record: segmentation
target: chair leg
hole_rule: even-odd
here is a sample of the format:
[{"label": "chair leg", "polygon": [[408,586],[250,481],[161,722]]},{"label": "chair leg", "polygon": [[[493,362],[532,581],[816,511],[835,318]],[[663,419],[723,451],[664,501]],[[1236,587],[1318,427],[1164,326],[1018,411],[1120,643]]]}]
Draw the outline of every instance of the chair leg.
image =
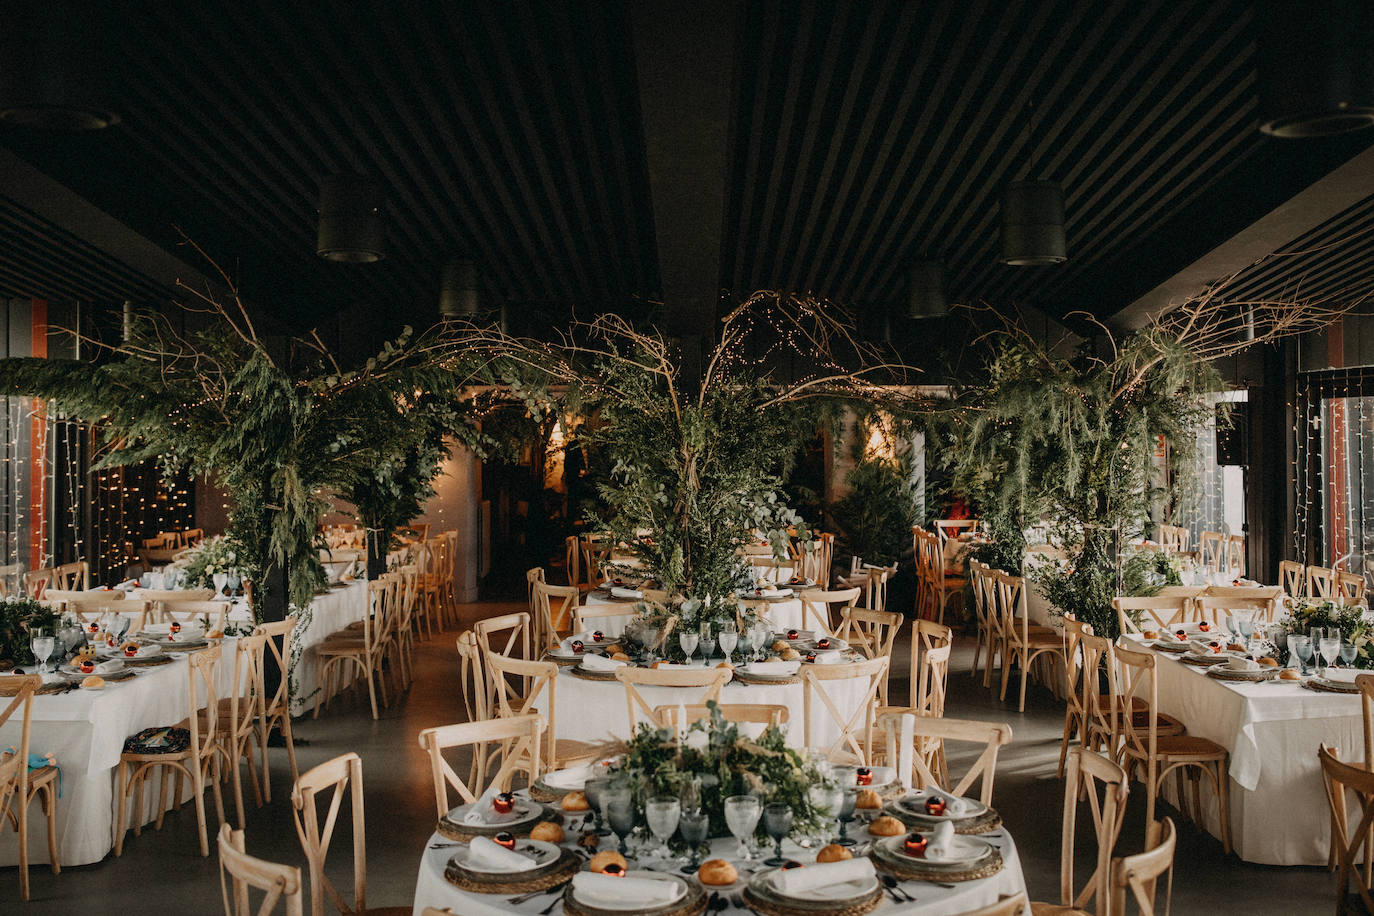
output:
[{"label": "chair leg", "polygon": [[51,870],[53,874],[59,874],[61,870],[57,842],[55,819],[57,806],[57,799],[55,785],[50,782],[40,790],[47,822],[48,832],[48,844]]},{"label": "chair leg", "polygon": [[1229,770],[1227,760],[1223,758],[1217,762],[1218,783],[1217,788],[1221,831],[1224,850],[1226,854],[1230,854],[1232,850],[1229,808]]},{"label": "chair leg", "polygon": [[[231,777],[238,820],[238,829],[242,830],[246,829],[246,821],[243,798],[240,760],[237,755],[233,756]],[[237,743],[234,750],[238,750]],[[218,779],[215,783],[218,787]]]},{"label": "chair leg", "polygon": [[1063,779],[1070,737],[1073,732],[1075,723],[1073,710],[1066,710],[1065,721],[1065,725],[1061,742],[1061,750],[1059,758],[1058,771],[1058,779]]},{"label": "chair leg", "polygon": [[286,746],[292,777],[292,785],[300,778],[296,759],[289,706],[289,704],[279,721]]},{"label": "chair leg", "polygon": [[[18,861],[20,892],[21,900],[28,901],[30,896],[29,886],[27,833],[28,819],[28,799],[16,794],[12,802],[18,806],[17,817]],[[25,765],[21,760],[20,765]]]},{"label": "chair leg", "polygon": [[1029,666],[1023,657],[1020,667],[1020,685],[1019,712],[1024,713],[1028,674],[1028,670]]},{"label": "chair leg", "polygon": [[201,857],[208,857],[208,833],[204,797],[204,782],[203,773],[198,771],[193,773],[191,778],[197,821]]},{"label": "chair leg", "polygon": [[1002,658],[1000,701],[1005,702],[1010,672],[1010,662],[1014,660],[1014,655],[1010,660],[1005,653]]},{"label": "chair leg", "polygon": [[376,689],[372,670],[368,667],[365,667],[365,674],[371,707],[372,715],[374,720],[379,718],[377,702]]},{"label": "chair leg", "polygon": [[115,844],[114,853],[117,858],[121,855],[127,821],[127,813],[128,801],[127,797],[128,781],[128,763],[121,760],[118,769],[116,789],[116,801],[117,807]]},{"label": "chair leg", "polygon": [[320,672],[319,687],[319,691],[316,695],[313,713],[313,718],[318,719],[321,706],[325,695],[327,691],[328,681],[332,659],[326,661]]}]

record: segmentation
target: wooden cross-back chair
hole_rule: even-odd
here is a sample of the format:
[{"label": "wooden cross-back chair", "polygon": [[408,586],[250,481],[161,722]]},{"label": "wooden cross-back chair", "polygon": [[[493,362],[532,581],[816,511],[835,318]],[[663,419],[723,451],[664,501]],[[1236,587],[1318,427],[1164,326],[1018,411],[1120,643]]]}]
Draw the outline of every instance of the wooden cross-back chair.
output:
[{"label": "wooden cross-back chair", "polygon": [[20,563],[0,565],[0,597],[7,597],[13,595],[20,595],[23,591],[23,583],[24,565]]},{"label": "wooden cross-back chair", "polygon": [[937,519],[932,522],[934,532],[938,537],[941,550],[949,540],[958,539],[961,535],[976,533],[978,526],[978,519]]},{"label": "wooden cross-back chair", "polygon": [[579,539],[576,535],[565,536],[565,549],[564,558],[565,570],[570,586],[585,590],[591,587],[586,581],[582,573],[582,553]]},{"label": "wooden cross-back chair", "polygon": [[260,785],[269,770],[265,749],[262,749],[262,777],[259,776],[256,754],[262,720],[263,697],[258,685],[257,670],[262,664],[267,636],[256,634],[237,639],[229,662],[232,667],[231,688],[228,696],[220,698],[217,720],[217,736],[229,767],[240,831],[246,828],[246,814],[243,796],[240,761],[246,758],[249,766],[255,805],[260,808],[264,802]]},{"label": "wooden cross-back chair", "polygon": [[1279,583],[1285,594],[1291,597],[1303,597],[1306,593],[1306,566],[1300,562],[1285,560],[1279,562]]},{"label": "wooden cross-back chair", "polygon": [[691,701],[691,705],[702,705],[709,701],[719,701],[721,689],[731,676],[731,670],[724,668],[663,668],[655,669],[624,666],[615,669],[615,677],[624,686],[629,725],[632,734],[635,730],[640,712],[651,722],[656,721],[655,706],[650,704],[638,690],[644,687],[697,688],[703,692]]},{"label": "wooden cross-back chair", "polygon": [[1306,596],[1313,598],[1335,599],[1335,583],[1336,571],[1330,568],[1315,566],[1307,566]]},{"label": "wooden cross-back chair", "polygon": [[1158,538],[1161,548],[1167,553],[1178,554],[1187,553],[1190,534],[1189,529],[1180,526],[1161,524],[1158,528]]},{"label": "wooden cross-back chair", "polygon": [[1227,547],[1227,536],[1221,532],[1209,531],[1202,531],[1200,537],[1201,565],[1210,572],[1219,572],[1224,569]]},{"label": "wooden cross-back chair", "polygon": [[1246,535],[1229,535],[1226,540],[1226,551],[1224,561],[1224,570],[1237,576],[1244,576],[1247,570],[1246,553]]},{"label": "wooden cross-back chair", "polygon": [[977,676],[981,660],[984,671],[984,685],[989,687],[994,653],[1000,646],[1000,639],[994,635],[1000,633],[996,615],[996,592],[995,579],[989,566],[975,559],[970,559],[968,566],[973,602],[975,629],[975,648],[970,667],[970,676]]},{"label": "wooden cross-back chair", "polygon": [[1117,596],[1112,601],[1121,633],[1139,634],[1144,630],[1152,630],[1160,632],[1170,632],[1179,625],[1189,622],[1192,618],[1192,599],[1185,597],[1163,597],[1159,596],[1145,597]]},{"label": "wooden cross-back chair", "polygon": [[1277,617],[1281,607],[1283,593],[1280,586],[1260,586],[1256,587],[1234,586],[1210,586],[1203,593],[1193,600],[1195,621],[1205,619],[1213,623],[1218,622],[1220,614],[1243,610],[1256,613],[1256,621],[1271,622]]},{"label": "wooden cross-back chair", "polygon": [[525,575],[527,586],[527,606],[533,618],[536,618],[535,597],[535,585],[546,581],[545,570],[541,567],[535,567],[528,570]]},{"label": "wooden cross-back chair", "polygon": [[41,568],[24,572],[22,578],[24,592],[31,598],[40,599],[43,593],[53,583],[55,568]]},{"label": "wooden cross-back chair", "polygon": [[[912,770],[910,774],[899,774],[904,781],[909,775],[914,789],[935,786],[956,796],[967,796],[977,784],[980,801],[990,805],[993,797],[997,761],[1000,749],[1012,741],[1012,730],[1007,724],[933,717],[920,714],[913,708],[884,710],[877,718],[877,726],[885,738],[887,759],[894,764],[900,760],[899,743],[905,716],[912,730]],[[949,773],[950,744],[963,744],[983,749],[956,782]]]},{"label": "wooden cross-back chair", "polygon": [[[541,760],[541,740],[548,726],[543,715],[528,714],[501,718],[428,728],[419,732],[419,743],[429,757],[437,815],[442,818],[451,808],[448,792],[452,787],[463,803],[473,803],[483,793],[488,784],[510,790],[514,773],[522,771],[520,761]],[[471,775],[467,781],[461,779],[443,755],[444,750],[461,747],[471,748],[473,757],[487,757],[493,745],[501,748],[503,764],[488,783],[483,774],[475,782]],[[541,774],[537,772],[529,777],[531,782]]]},{"label": "wooden cross-back chair", "polygon": [[415,633],[417,626],[415,611],[418,604],[418,569],[412,563],[401,567],[389,574],[393,582],[393,620],[392,635],[395,656],[398,662],[407,687],[414,681],[413,660]]},{"label": "wooden cross-back chair", "polygon": [[[321,663],[320,677],[321,689],[317,695],[313,717],[318,718],[321,706],[328,704],[345,683],[334,686],[334,679],[342,677],[346,665],[356,670],[357,677],[366,681],[373,720],[379,717],[377,695],[379,687],[383,706],[390,706],[383,658],[395,649],[395,582],[388,577],[366,583],[370,610],[362,619],[361,634],[346,631],[341,635],[327,639],[315,648]],[[399,663],[393,667],[399,670]]]},{"label": "wooden cross-back chair", "polygon": [[57,566],[54,571],[53,586],[60,589],[83,590],[90,589],[90,570],[89,563],[85,561],[77,561]]},{"label": "wooden cross-back chair", "polygon": [[591,760],[596,745],[572,739],[557,739],[557,721],[555,681],[558,675],[557,663],[512,658],[489,652],[483,656],[490,680],[496,689],[497,705],[494,711],[498,717],[507,718],[536,713],[543,715],[547,723],[548,737],[543,743],[544,756],[539,765],[533,766],[526,760],[520,769],[531,774],[531,782],[539,771],[560,769]]},{"label": "wooden cross-back chair", "polygon": [[596,628],[590,621],[603,618],[623,618],[627,620],[639,616],[640,612],[635,604],[603,604],[579,605],[573,609],[575,619],[574,632],[579,634],[588,632]]},{"label": "wooden cross-back chair", "polygon": [[[876,703],[880,687],[889,667],[890,659],[885,656],[849,664],[821,665],[804,665],[801,670],[803,684],[804,746],[822,751],[828,759],[838,762],[855,762],[868,766],[874,749],[874,727]],[[867,683],[853,712],[847,715],[842,713],[825,686],[828,682],[855,681],[862,683],[865,678]],[[813,738],[815,713],[820,711],[839,732],[838,737],[823,747]]]},{"label": "wooden cross-back chair", "polygon": [[[842,610],[841,624],[836,635],[868,658],[885,657],[891,658],[893,647],[903,619],[901,614],[858,607],[847,607]],[[885,679],[880,692],[881,702],[886,706],[888,699],[887,683]]]},{"label": "wooden cross-back chair", "polygon": [[835,604],[841,605],[841,617],[849,609],[855,607],[862,593],[861,587],[853,587],[839,590],[805,589],[798,596],[802,605],[802,627],[813,630],[819,635],[834,635],[835,629],[831,621],[831,606]]},{"label": "wooden cross-back chair", "polygon": [[[1060,906],[1074,913],[1083,913],[1091,902],[1093,912],[1105,916],[1110,913],[1112,853],[1120,834],[1129,785],[1127,775],[1119,765],[1082,747],[1074,747],[1069,753],[1064,794],[1061,842]],[[1080,799],[1087,801],[1097,845],[1095,868],[1079,890],[1075,888],[1074,870],[1076,829]],[[1036,911],[1054,912],[1052,905],[1036,903]]]},{"label": "wooden cross-back chair", "polygon": [[777,560],[771,554],[766,556],[747,556],[746,561],[755,580],[761,583],[778,584],[782,577],[781,573],[784,569],[791,570],[794,566],[792,559]]},{"label": "wooden cross-back chair", "polygon": [[1029,670],[1037,659],[1045,658],[1052,662],[1063,662],[1062,649],[1063,637],[1053,631],[1031,627],[1026,604],[1024,578],[999,571],[995,573],[998,595],[998,608],[1004,634],[1004,659],[1002,669],[1001,700],[1005,700],[1012,663],[1020,669],[1019,711],[1024,713],[1025,697]]},{"label": "wooden cross-back chair", "polygon": [[[1353,912],[1374,913],[1374,871],[1369,863],[1374,856],[1374,772],[1356,764],[1341,761],[1336,750],[1323,743],[1318,754],[1332,825],[1331,840],[1338,877],[1337,891],[1338,913]],[[1358,818],[1352,830],[1348,808],[1348,798],[1352,794],[1358,805]],[[1351,884],[1362,907],[1351,907]]]},{"label": "wooden cross-back chair", "polygon": [[946,559],[944,541],[937,535],[932,533],[924,536],[925,563],[927,574],[927,599],[925,605],[926,612],[921,615],[931,617],[943,623],[948,603],[951,598],[961,597],[967,579],[962,575],[949,569]]},{"label": "wooden cross-back chair", "polygon": [[[1086,713],[1086,728],[1083,745],[1092,750],[1105,752],[1111,759],[1119,761],[1123,742],[1123,718],[1130,716],[1138,729],[1148,725],[1148,704],[1145,697],[1129,693],[1123,689],[1115,642],[1093,634],[1089,626],[1079,639],[1083,662],[1082,703]],[[1162,737],[1173,737],[1187,734],[1183,723],[1168,714],[1156,712],[1154,716],[1157,734]],[[1090,671],[1098,672],[1096,677],[1087,677]]]},{"label": "wooden cross-back chair", "polygon": [[28,825],[29,809],[34,798],[38,798],[47,819],[50,868],[54,874],[60,873],[56,828],[57,795],[59,774],[57,766],[51,765],[33,769],[29,768],[33,698],[42,685],[41,675],[18,675],[0,678],[0,702],[8,697],[9,701],[0,712],[0,729],[19,712],[20,734],[17,750],[9,754],[0,753],[0,829],[7,818],[17,833],[20,900],[29,900],[28,849]]},{"label": "wooden cross-back chair", "polygon": [[604,566],[610,562],[614,544],[607,538],[594,538],[585,535],[581,541],[582,565],[587,582],[593,586],[597,585],[603,581],[605,576]]},{"label": "wooden cross-back chair", "polygon": [[[312,916],[324,916],[326,900],[340,913],[373,916],[400,916],[411,913],[411,907],[374,908],[366,904],[366,851],[364,797],[361,760],[356,753],[349,752],[306,771],[296,780],[292,794],[293,818],[297,834],[308,864]],[[350,816],[352,821],[353,879],[353,899],[350,903],[326,876],[324,867],[345,796],[349,801]],[[327,796],[327,813],[321,823],[318,801]]]},{"label": "wooden cross-back chair", "polygon": [[877,566],[865,564],[861,569],[861,579],[853,583],[862,589],[864,608],[881,611],[886,608],[889,580],[897,574],[898,565],[894,563],[890,566]]},{"label": "wooden cross-back chair", "polygon": [[[226,916],[270,916],[281,902],[286,916],[303,916],[303,888],[300,868],[270,862],[245,854],[244,830],[235,830],[228,824],[222,824],[217,838],[222,896]],[[250,888],[263,891],[263,897],[257,909],[253,909],[250,900]]]},{"label": "wooden cross-back chair", "polygon": [[206,632],[223,631],[230,606],[230,602],[207,600],[158,600],[151,603],[151,611],[146,615],[146,623],[168,623],[175,621],[184,625],[191,621],[205,624]]},{"label": "wooden cross-back chair", "polygon": [[[276,728],[281,732],[287,753],[293,785],[299,774],[294,746],[288,672],[297,617],[294,612],[281,621],[261,623],[255,628],[254,634],[267,636],[262,655],[252,657],[258,694],[262,696],[260,736],[263,758],[266,762],[271,731]],[[266,673],[269,655],[275,668],[280,673],[274,695],[269,698],[266,694]],[[263,785],[265,800],[271,801],[270,767],[264,766]]]},{"label": "wooden cross-back chair", "polygon": [[1223,846],[1226,853],[1231,851],[1229,804],[1228,752],[1224,747],[1205,738],[1187,735],[1163,735],[1159,734],[1158,691],[1155,654],[1116,647],[1115,654],[1123,673],[1122,697],[1141,697],[1148,704],[1142,715],[1122,715],[1117,718],[1121,736],[1120,758],[1128,774],[1134,776],[1137,767],[1143,768],[1147,793],[1146,824],[1153,824],[1158,788],[1171,773],[1180,772],[1191,782],[1194,819],[1200,819],[1199,780],[1204,773],[1214,788],[1218,803]]},{"label": "wooden cross-back chair", "polygon": [[533,637],[534,646],[541,652],[552,646],[556,646],[564,633],[571,633],[577,621],[576,614],[579,606],[580,590],[574,586],[558,586],[536,581],[532,586],[533,622],[538,632]]},{"label": "wooden cross-back chair", "polygon": [[909,678],[910,690],[909,705],[918,708],[925,714],[937,716],[943,715],[948,675],[948,663],[952,648],[952,630],[948,627],[930,620],[917,619],[912,621],[910,629],[910,649]]},{"label": "wooden cross-back chair", "polygon": [[[718,704],[716,707],[727,722],[739,724],[760,724],[766,726],[780,726],[788,722],[790,713],[787,706],[778,704]],[[709,717],[710,709],[705,704],[675,705],[656,706],[653,711],[658,724],[662,727],[677,729]],[[678,713],[680,709],[684,712],[686,722],[679,722]]]},{"label": "wooden cross-back chair", "polygon": [[219,822],[224,825],[225,819],[221,790],[222,766],[228,755],[218,738],[220,706],[217,697],[215,671],[221,658],[222,646],[214,646],[191,654],[188,659],[188,715],[181,725],[188,732],[189,740],[186,749],[169,752],[146,752],[130,749],[121,753],[116,784],[117,819],[114,851],[116,857],[121,856],[125,835],[130,793],[134,795],[134,835],[141,835],[144,786],[153,771],[161,770],[161,795],[155,827],[160,831],[168,802],[171,777],[175,773],[177,806],[181,804],[182,777],[189,779],[196,810],[201,857],[208,856],[209,847],[204,795],[207,781],[212,789]]},{"label": "wooden cross-back chair", "polygon": [[1129,891],[1141,916],[1155,916],[1155,901],[1159,876],[1167,874],[1163,913],[1168,913],[1171,900],[1173,869],[1177,836],[1172,819],[1166,818],[1149,826],[1146,851],[1130,856],[1113,858],[1111,868],[1111,914],[1125,916],[1127,909],[1127,891]]},{"label": "wooden cross-back chair", "polygon": [[1083,636],[1092,634],[1091,626],[1081,623],[1072,614],[1066,613],[1062,616],[1065,637],[1064,650],[1065,663],[1066,701],[1065,720],[1058,769],[1059,778],[1063,778],[1065,765],[1071,739],[1076,737],[1080,746],[1087,746],[1089,690],[1088,677],[1089,668],[1083,657],[1082,644]]},{"label": "wooden cross-back chair", "polygon": [[1367,584],[1363,575],[1341,571],[1337,571],[1334,592],[1338,597],[1340,603],[1348,605],[1365,605]]}]

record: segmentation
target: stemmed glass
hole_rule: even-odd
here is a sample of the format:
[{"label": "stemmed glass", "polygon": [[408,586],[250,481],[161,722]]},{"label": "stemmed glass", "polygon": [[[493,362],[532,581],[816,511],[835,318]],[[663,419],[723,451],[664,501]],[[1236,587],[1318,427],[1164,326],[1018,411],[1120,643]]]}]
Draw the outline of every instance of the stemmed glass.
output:
[{"label": "stemmed glass", "polygon": [[1354,643],[1347,640],[1342,640],[1340,647],[1340,656],[1343,666],[1348,668],[1352,666],[1358,652],[1357,646]]},{"label": "stemmed glass", "polygon": [[698,809],[689,811],[684,809],[680,815],[678,830],[689,851],[689,862],[680,870],[682,874],[695,874],[699,867],[700,847],[707,838],[709,830],[709,815],[705,811]]},{"label": "stemmed glass", "polygon": [[741,654],[741,663],[752,661],[754,648],[749,631],[747,629],[742,633],[738,634],[738,640],[737,645]]},{"label": "stemmed glass", "polygon": [[651,832],[660,845],[654,854],[666,857],[668,853],[667,841],[677,829],[681,813],[681,806],[678,798],[671,796],[656,796],[646,802],[645,809],[646,821]]},{"label": "stemmed glass", "polygon": [[700,638],[699,643],[706,663],[709,667],[716,645],[716,639],[711,626],[710,622],[704,622],[700,624],[699,632]]},{"label": "stemmed glass", "polygon": [[763,623],[756,623],[753,628],[753,635],[752,640],[755,648],[755,652],[761,657],[765,657],[771,644],[771,638],[772,634],[771,627]]},{"label": "stemmed glass", "polygon": [[38,662],[39,674],[43,673],[46,668],[46,662],[53,652],[55,645],[55,640],[51,630],[44,628],[34,628],[31,632],[31,649]]},{"label": "stemmed glass", "polygon": [[[814,809],[824,812],[825,820],[837,818],[843,805],[843,790],[836,784],[832,782],[821,782],[811,786],[808,791],[808,798]],[[828,830],[826,824],[822,824],[820,837],[824,837]]]},{"label": "stemmed glass", "polygon": [[1322,658],[1325,662],[1321,673],[1325,673],[1325,668],[1330,666],[1339,655],[1341,643],[1340,632],[1338,628],[1328,628],[1326,633],[1319,642],[1319,649]]},{"label": "stemmed glass", "polygon": [[640,638],[646,655],[650,661],[655,660],[655,647],[659,640],[661,633],[661,628],[646,626],[640,630]]},{"label": "stemmed glass", "polygon": [[609,777],[595,777],[586,781],[584,791],[590,806],[593,818],[593,828],[598,836],[608,836],[611,831],[605,825],[603,820],[602,807],[605,793],[610,789],[612,781]]},{"label": "stemmed glass", "polygon": [[748,839],[756,830],[762,811],[760,799],[753,795],[737,795],[728,797],[723,805],[727,826],[733,836],[739,841],[738,856],[747,862],[753,858]]},{"label": "stemmed glass", "polygon": [[723,626],[718,636],[718,642],[727,662],[729,661],[732,654],[739,642],[739,635],[737,631],[736,626],[733,622],[727,622]]},{"label": "stemmed glass", "polygon": [[783,857],[782,842],[792,828],[794,819],[794,813],[790,805],[783,803],[770,803],[764,807],[763,816],[765,831],[770,838],[774,840],[776,846],[774,855],[763,863],[770,866],[782,866],[787,860]]},{"label": "stemmed glass", "polygon": [[838,817],[840,828],[838,837],[834,842],[845,847],[855,845],[857,841],[847,836],[847,826],[853,819],[859,790],[855,788],[842,789],[842,799]]},{"label": "stemmed glass", "polygon": [[618,852],[622,855],[628,855],[627,838],[633,831],[636,824],[636,813],[631,789],[627,786],[610,789],[602,793],[606,812],[606,816],[619,842]]},{"label": "stemmed glass", "polygon": [[684,653],[686,662],[690,663],[699,642],[699,634],[685,630],[679,634],[679,645]]},{"label": "stemmed glass", "polygon": [[1309,637],[1298,635],[1290,635],[1288,639],[1290,655],[1296,656],[1299,661],[1299,673],[1306,676],[1308,663],[1313,658],[1313,648]]},{"label": "stemmed glass", "polygon": [[1241,615],[1236,619],[1236,624],[1239,628],[1240,635],[1244,638],[1247,651],[1249,651],[1251,643],[1255,630],[1254,611],[1249,612]]}]

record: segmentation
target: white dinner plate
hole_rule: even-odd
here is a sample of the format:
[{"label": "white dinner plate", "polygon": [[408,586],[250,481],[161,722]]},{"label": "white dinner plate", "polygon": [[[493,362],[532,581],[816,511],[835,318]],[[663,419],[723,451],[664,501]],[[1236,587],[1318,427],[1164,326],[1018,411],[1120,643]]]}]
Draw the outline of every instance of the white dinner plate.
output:
[{"label": "white dinner plate", "polygon": [[878,881],[876,875],[868,875],[861,879],[805,889],[801,895],[788,894],[782,890],[783,869],[778,868],[761,876],[761,883],[775,896],[784,900],[807,900],[840,901],[867,896],[878,889]]},{"label": "white dinner plate", "polygon": [[521,867],[494,867],[486,864],[474,865],[467,861],[469,851],[467,847],[459,847],[452,859],[469,871],[485,874],[513,874],[531,870],[552,864],[559,858],[561,852],[558,846],[547,842],[524,838],[516,840],[514,851],[527,857],[529,864]]},{"label": "white dinner plate", "polygon": [[[912,794],[897,800],[896,805],[905,813],[934,821],[951,819],[955,816],[948,813],[937,815],[929,814],[925,808],[925,802],[929,794],[923,790],[918,790]],[[964,812],[957,816],[961,819],[980,817],[988,811],[987,806],[977,799],[963,798],[966,806]]]},{"label": "white dinner plate", "polygon": [[842,785],[879,790],[894,784],[898,780],[895,768],[883,766],[876,766],[870,767],[872,779],[869,784],[860,786],[857,780],[857,766],[840,766],[834,768],[834,772],[841,777]]},{"label": "white dinner plate", "polygon": [[542,779],[545,785],[557,789],[565,789],[571,791],[579,791],[585,789],[585,784],[591,774],[583,767],[577,767],[545,773]]},{"label": "white dinner plate", "polygon": [[571,650],[565,650],[561,647],[554,647],[549,649],[547,654],[552,657],[565,660],[575,660],[580,659],[589,654],[603,654],[598,646],[585,647],[583,653],[578,653]]},{"label": "white dinner plate", "polygon": [[464,818],[473,805],[471,803],[458,806],[448,812],[446,819],[460,827],[477,827],[496,830],[510,830],[539,820],[544,814],[543,806],[531,800],[515,797],[513,807],[514,817],[499,823],[466,824]]},{"label": "white dinner plate", "polygon": [[829,643],[825,649],[821,649],[815,642],[811,643],[807,648],[813,648],[817,651],[821,651],[844,650],[850,648],[849,644],[844,640],[834,636],[828,637]]},{"label": "white dinner plate", "polygon": [[682,899],[687,893],[688,887],[685,881],[675,875],[641,870],[627,872],[627,877],[660,881],[673,885],[670,896],[661,900],[654,900],[651,905],[641,898],[622,895],[608,896],[573,887],[572,896],[578,903],[608,911],[635,913],[658,909],[671,905]]},{"label": "white dinner plate", "polygon": [[941,868],[956,868],[971,865],[986,855],[991,844],[985,840],[974,836],[956,835],[951,839],[949,854],[945,858],[934,860],[905,855],[904,849],[905,835],[881,838],[878,843],[889,856],[899,861],[924,864]]}]

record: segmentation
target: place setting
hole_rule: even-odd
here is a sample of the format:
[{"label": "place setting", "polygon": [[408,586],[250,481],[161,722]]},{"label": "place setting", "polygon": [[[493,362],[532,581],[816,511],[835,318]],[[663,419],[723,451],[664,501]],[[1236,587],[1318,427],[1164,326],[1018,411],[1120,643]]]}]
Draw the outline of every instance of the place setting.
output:
[{"label": "place setting", "polygon": [[436,831],[454,841],[466,842],[476,837],[492,838],[502,834],[517,837],[528,837],[537,823],[546,817],[547,811],[542,803],[491,787],[474,802],[454,807],[439,819]]}]

